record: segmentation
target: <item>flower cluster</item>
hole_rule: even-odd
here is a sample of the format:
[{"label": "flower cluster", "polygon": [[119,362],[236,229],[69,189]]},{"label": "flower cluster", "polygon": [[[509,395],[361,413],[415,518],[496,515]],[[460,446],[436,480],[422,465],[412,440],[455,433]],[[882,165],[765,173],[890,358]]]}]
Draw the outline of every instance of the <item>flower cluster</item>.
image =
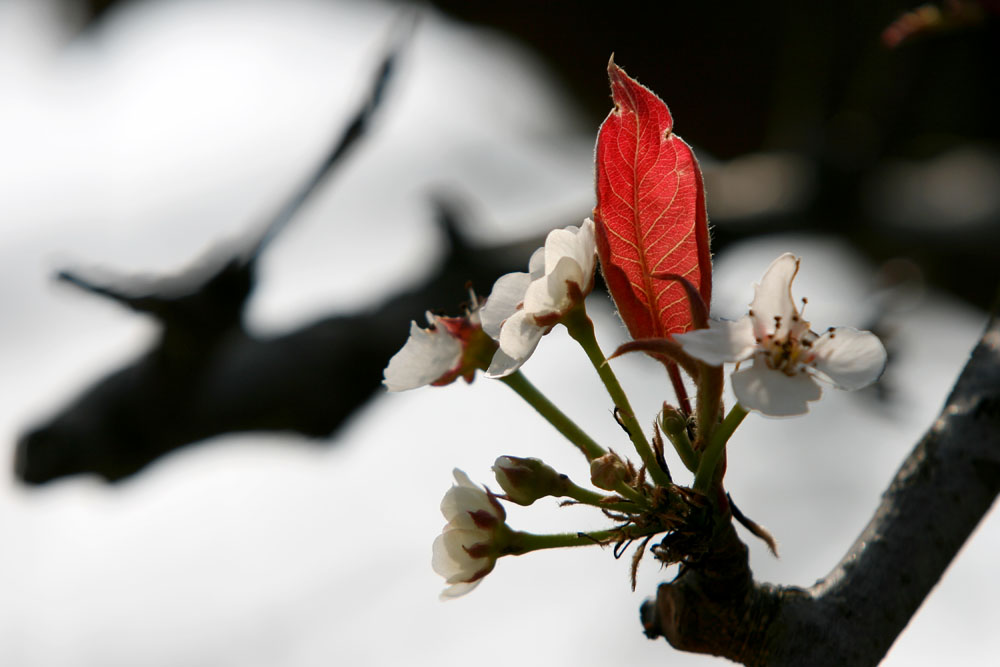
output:
[{"label": "flower cluster", "polygon": [[[719,526],[737,520],[776,554],[776,543],[767,530],[738,511],[724,488],[727,444],[750,411],[777,418],[804,414],[821,395],[823,382],[852,391],[876,382],[886,365],[886,350],[874,334],[844,326],[815,333],[792,297],[792,285],[801,261],[787,252],[772,262],[755,288],[748,314],[734,322],[709,319],[712,285],[711,250],[701,169],[690,147],[674,133],[674,119],[662,100],[611,62],[607,68],[615,105],[599,131],[596,149],[596,203],[591,221],[551,231],[530,258],[527,270],[501,276],[481,305],[477,300],[462,318],[427,314],[429,329],[412,324],[408,341],[386,367],[384,384],[392,391],[448,384],[460,377],[471,383],[477,369],[513,389],[587,459],[588,486],[582,486],[537,458],[500,456],[492,468],[503,496],[476,485],[459,469],[440,506],[447,523],[433,545],[433,569],[448,582],[442,598],[454,598],[473,590],[502,557],[553,548],[608,544],[617,559],[633,544],[632,585],[642,556],[650,552],[663,565],[682,563],[696,569],[718,546]],[[639,460],[633,462],[618,443],[598,443],[529,382],[521,369],[547,333],[561,324],[582,350],[606,390],[610,410]],[[637,416],[609,361],[632,351],[642,351],[666,369],[677,403],[665,402],[650,430]],[[563,498],[559,505],[589,506],[614,524],[605,530],[542,535],[510,529],[501,501],[528,507],[545,498]],[[609,293],[632,338],[608,358],[601,349],[584,301],[593,288],[598,260]],[[666,464],[668,443],[694,479],[688,487],[677,481]],[[726,410],[723,404],[726,363],[736,364],[729,376],[737,401]]]},{"label": "flower cluster", "polygon": [[[616,543],[616,550],[638,539],[647,542],[657,533],[691,530],[684,516],[695,516],[722,484],[717,468],[730,436],[750,410],[771,416],[800,415],[821,395],[820,379],[843,389],[859,389],[878,379],[886,362],[885,348],[873,333],[842,327],[815,334],[792,298],[791,288],[800,260],[789,253],[778,257],[768,268],[756,288],[748,314],[737,321],[708,320],[706,327],[670,337],[623,346],[672,355],[699,385],[699,411],[691,414],[665,403],[650,445],[604,355],[600,351],[583,300],[594,284],[594,224],[588,220],[580,226],[552,231],[531,260],[528,272],[501,276],[484,305],[475,304],[462,318],[428,315],[429,329],[412,324],[410,338],[385,369],[385,385],[395,391],[426,385],[443,385],[462,377],[470,382],[477,368],[511,386],[587,456],[593,489],[583,488],[538,459],[500,456],[492,468],[505,495],[498,496],[472,483],[462,470],[454,470],[455,484],[446,494],[440,508],[448,523],[433,545],[433,569],[448,582],[442,598],[454,598],[470,591],[494,568],[498,558],[544,548]],[[643,461],[641,467],[595,442],[526,381],[518,369],[533,352],[542,336],[561,322],[582,346],[615,403],[615,413]],[[501,500],[527,506],[544,497],[569,497],[566,503],[591,505],[620,524],[606,531],[537,536],[509,528]],[[664,434],[695,477],[691,489],[675,485],[663,460]],[[736,363],[731,379],[738,402],[723,420],[721,414],[722,364]],[[672,547],[652,550],[663,563],[681,558]],[[773,539],[755,523],[750,530],[773,546]],[[641,553],[633,561],[633,578]]]},{"label": "flower cluster", "polygon": [[529,271],[506,274],[497,280],[485,304],[475,304],[464,317],[453,318],[427,314],[429,329],[422,329],[413,321],[406,345],[390,360],[382,381],[390,391],[401,391],[428,385],[439,386],[451,383],[460,376],[470,383],[476,369],[485,370],[489,378],[506,377],[518,370],[532,354],[542,336],[558,323],[592,291],[596,266],[596,250],[593,221],[587,219],[578,227],[571,226],[549,232],[543,247],[534,252],[529,262]]}]

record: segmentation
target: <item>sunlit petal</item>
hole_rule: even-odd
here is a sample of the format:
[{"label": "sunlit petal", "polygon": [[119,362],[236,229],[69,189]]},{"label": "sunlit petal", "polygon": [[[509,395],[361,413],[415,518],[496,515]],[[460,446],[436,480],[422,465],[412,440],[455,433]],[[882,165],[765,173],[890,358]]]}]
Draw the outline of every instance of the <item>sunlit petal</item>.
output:
[{"label": "sunlit petal", "polygon": [[785,327],[791,326],[793,319],[797,317],[797,310],[791,294],[791,284],[798,270],[799,260],[790,253],[785,253],[772,262],[765,273],[760,284],[755,285],[755,296],[751,304],[750,309],[754,324],[754,333],[759,339],[775,333],[775,321],[781,321]]},{"label": "sunlit petal", "polygon": [[544,246],[535,251],[530,260],[528,273],[508,274],[497,281],[480,315],[484,331],[499,342],[500,348],[495,354],[487,370],[487,377],[503,377],[517,370],[534,351],[542,335],[548,332],[575,304],[568,286],[571,282],[578,287],[581,294],[586,295],[592,287],[596,261],[593,222],[587,219],[580,226],[554,230],[548,235]]},{"label": "sunlit petal", "polygon": [[813,345],[814,363],[815,368],[842,389],[855,390],[862,388],[876,381],[884,370],[887,358],[886,350],[877,336],[869,332],[846,327],[840,327],[824,333]]},{"label": "sunlit petal", "polygon": [[506,377],[520,368],[524,360],[515,359],[506,354],[499,348],[495,353],[489,366],[486,371],[487,378],[497,378]]},{"label": "sunlit petal", "polygon": [[686,353],[710,365],[717,366],[727,362],[741,361],[750,357],[753,353],[756,345],[754,337],[752,320],[748,315],[735,322],[715,320],[709,320],[709,329],[698,329],[682,334],[674,335],[674,340],[680,343]]},{"label": "sunlit petal", "polygon": [[499,341],[500,348],[510,357],[523,363],[533,352],[546,329],[537,325],[531,316],[522,310],[508,318],[501,330]]},{"label": "sunlit petal", "polygon": [[563,257],[544,278],[533,282],[529,287],[525,295],[524,308],[525,312],[535,316],[544,316],[565,311],[573,305],[569,297],[568,282],[574,283],[579,287],[583,280],[582,271],[576,261],[568,257]]},{"label": "sunlit petal", "polygon": [[516,272],[503,275],[496,281],[490,294],[480,313],[483,330],[489,335],[495,339],[499,337],[502,324],[508,318],[516,312],[519,306],[524,300],[525,292],[532,280],[528,273]]},{"label": "sunlit petal", "polygon": [[531,280],[535,280],[541,277],[545,274],[545,250],[544,246],[534,251],[529,260],[529,268],[528,273]]},{"label": "sunlit petal", "polygon": [[803,371],[790,376],[782,372],[769,368],[764,360],[756,358],[751,366],[737,371],[732,375],[733,390],[740,404],[747,409],[755,410],[765,415],[778,417],[800,415],[808,412],[808,402],[818,400],[821,396],[821,388],[812,377]]},{"label": "sunlit petal", "polygon": [[389,391],[402,391],[427,385],[436,381],[462,362],[463,346],[459,341],[441,329],[422,329],[415,322],[411,322],[410,335],[403,347],[393,356],[384,372],[383,383]]}]

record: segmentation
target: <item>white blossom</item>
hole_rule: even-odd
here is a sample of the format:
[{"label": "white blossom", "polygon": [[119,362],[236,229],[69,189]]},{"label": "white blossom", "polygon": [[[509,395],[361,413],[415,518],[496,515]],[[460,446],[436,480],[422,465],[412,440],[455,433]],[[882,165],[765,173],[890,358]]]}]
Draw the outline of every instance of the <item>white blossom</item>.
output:
[{"label": "white blossom", "polygon": [[482,312],[483,329],[499,342],[499,347],[487,371],[487,377],[503,377],[514,372],[530,357],[542,336],[546,333],[592,290],[596,265],[596,249],[593,220],[587,219],[578,227],[571,226],[551,231],[546,238],[545,245],[534,252],[530,259],[528,272],[509,273],[497,280]]},{"label": "white blossom", "polygon": [[809,323],[803,319],[792,297],[791,284],[798,271],[799,259],[787,252],[772,263],[755,289],[755,295],[748,314],[735,322],[710,320],[709,327],[674,336],[688,354],[710,365],[751,360],[750,366],[738,367],[731,377],[734,391],[741,406],[772,416],[790,416],[807,413],[809,402],[820,399],[822,387],[816,382],[817,378],[828,381],[841,389],[856,390],[875,382],[884,370],[887,352],[875,334],[846,327],[829,328],[821,334],[811,331]]},{"label": "white blossom", "polygon": [[441,510],[448,523],[433,544],[432,566],[435,572],[444,577],[449,585],[440,595],[444,599],[457,597],[467,593],[477,586],[481,579],[493,569],[510,532],[505,522],[505,512],[494,496],[472,482],[463,471],[456,468],[453,472],[456,483],[446,493],[441,504]]},{"label": "white blossom", "polygon": [[384,372],[383,383],[389,391],[402,391],[428,385],[439,386],[449,384],[459,377],[463,377],[471,383],[476,369],[484,367],[492,356],[497,344],[482,332],[478,307],[473,297],[473,308],[463,317],[443,317],[427,312],[426,317],[430,326],[426,330],[411,322],[410,335],[403,347],[393,356]]}]

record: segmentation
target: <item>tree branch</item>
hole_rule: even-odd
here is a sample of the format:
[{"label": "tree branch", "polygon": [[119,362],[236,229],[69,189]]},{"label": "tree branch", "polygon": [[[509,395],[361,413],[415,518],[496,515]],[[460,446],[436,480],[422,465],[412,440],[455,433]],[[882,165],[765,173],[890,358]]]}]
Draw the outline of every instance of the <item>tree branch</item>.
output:
[{"label": "tree branch", "polygon": [[148,352],[99,380],[45,423],[25,434],[16,447],[15,471],[22,480],[37,484],[72,474],[95,473],[110,481],[125,479],[169,451],[222,433],[256,431],[293,432],[315,438],[328,437],[379,389],[386,362],[405,342],[409,320],[421,320],[427,308],[457,312],[469,292],[462,286],[470,282],[484,291],[497,276],[513,268],[512,254],[520,265],[524,249],[505,246],[471,247],[464,241],[454,202],[438,196],[439,225],[451,250],[427,281],[368,310],[331,316],[281,336],[263,339],[250,334],[239,321],[243,301],[239,289],[210,290],[173,299],[133,297],[128,286],[113,290],[86,284],[85,289],[107,295],[141,312],[167,313],[159,338]]},{"label": "tree branch", "polygon": [[940,416],[903,463],[869,523],[841,561],[826,577],[807,590],[753,583],[744,547],[729,523],[715,535],[708,557],[684,568],[675,581],[659,586],[656,599],[645,601],[641,617],[648,637],[663,636],[678,649],[719,655],[748,665],[877,665],[922,603],[1000,492],[1000,320],[993,318],[956,384]]}]

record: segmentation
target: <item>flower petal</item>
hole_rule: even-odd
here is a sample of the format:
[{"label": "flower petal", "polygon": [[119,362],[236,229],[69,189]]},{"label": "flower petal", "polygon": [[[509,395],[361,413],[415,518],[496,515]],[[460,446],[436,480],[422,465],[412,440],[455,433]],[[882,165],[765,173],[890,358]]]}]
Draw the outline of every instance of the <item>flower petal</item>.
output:
[{"label": "flower petal", "polygon": [[674,340],[679,343],[687,354],[713,366],[718,366],[725,362],[736,362],[749,358],[753,353],[756,345],[753,329],[753,320],[748,315],[735,322],[715,320],[709,320],[709,329],[699,329],[673,336]]},{"label": "flower petal", "polygon": [[383,383],[389,391],[402,391],[427,385],[436,381],[460,364],[463,351],[462,344],[440,327],[426,330],[419,327],[415,322],[411,322],[410,335],[403,347],[391,358],[385,371]]},{"label": "flower petal", "polygon": [[542,317],[553,314],[561,314],[570,309],[574,303],[569,298],[568,282],[573,282],[582,288],[581,284],[584,280],[579,264],[573,259],[569,257],[563,257],[545,277],[531,283],[524,296],[524,312],[537,317]]},{"label": "flower petal", "polygon": [[460,487],[473,488],[479,488],[463,470],[454,467],[453,472],[453,476],[455,480],[455,485]]},{"label": "flower petal", "polygon": [[491,558],[473,558],[466,552],[464,547],[470,547],[488,537],[481,532],[456,529],[446,529],[443,533],[436,537],[432,549],[432,567],[436,573],[445,578],[448,583],[455,583],[472,579],[476,574],[489,567]]},{"label": "flower petal", "polygon": [[494,379],[505,377],[518,370],[525,360],[520,360],[514,359],[499,349],[495,353],[489,366],[486,371],[486,377]]},{"label": "flower petal", "polygon": [[529,259],[529,268],[528,273],[531,280],[535,280],[541,277],[545,274],[545,250],[544,246],[535,250]]},{"label": "flower petal", "polygon": [[581,259],[583,260],[580,264],[585,280],[590,281],[585,285],[580,285],[585,294],[589,292],[593,285],[593,279],[596,268],[597,256],[595,234],[595,223],[590,218],[586,218],[580,227],[579,238],[579,243],[583,251]]},{"label": "flower petal", "polygon": [[740,404],[745,408],[758,411],[766,415],[778,417],[800,415],[808,412],[808,402],[818,400],[821,396],[821,388],[809,374],[802,372],[790,376],[780,371],[769,368],[763,358],[755,358],[752,366],[738,370],[731,376],[734,392]]},{"label": "flower petal", "polygon": [[464,595],[470,592],[479,585],[483,578],[481,578],[471,582],[463,582],[452,584],[450,585],[441,592],[440,597],[442,600],[453,599]]},{"label": "flower petal", "polygon": [[587,250],[581,242],[580,228],[570,226],[564,229],[557,229],[548,233],[545,245],[545,271],[548,275],[562,259],[567,258],[572,259],[577,265],[581,267],[588,262]]},{"label": "flower petal", "polygon": [[775,318],[779,318],[785,327],[792,326],[793,319],[797,319],[798,312],[791,294],[791,284],[798,270],[799,260],[790,253],[785,253],[772,262],[763,276],[760,284],[755,285],[755,296],[750,306],[750,312],[754,322],[754,335],[760,339],[775,333]]},{"label": "flower petal", "polygon": [[[511,373],[518,368],[530,357],[547,328],[537,326],[530,315],[521,309],[515,313],[505,321],[498,340],[500,349],[517,364],[514,368],[507,369],[504,375]],[[492,374],[488,368],[487,377],[502,377]]]},{"label": "flower petal", "polygon": [[840,388],[848,390],[858,390],[876,381],[884,370],[887,358],[886,350],[880,340],[873,333],[846,327],[841,327],[828,331],[820,336],[813,345],[814,367]]},{"label": "flower petal", "polygon": [[490,499],[485,490],[472,482],[463,471],[456,468],[453,472],[456,482],[445,494],[441,502],[440,509],[443,515],[450,525],[465,529],[473,529],[477,527],[468,513],[471,512],[486,511],[502,520],[504,517]]},{"label": "flower petal", "polygon": [[484,305],[479,312],[484,331],[494,339],[499,337],[502,323],[517,311],[524,299],[525,293],[532,280],[528,273],[516,272],[503,275],[496,281],[490,294]]}]

